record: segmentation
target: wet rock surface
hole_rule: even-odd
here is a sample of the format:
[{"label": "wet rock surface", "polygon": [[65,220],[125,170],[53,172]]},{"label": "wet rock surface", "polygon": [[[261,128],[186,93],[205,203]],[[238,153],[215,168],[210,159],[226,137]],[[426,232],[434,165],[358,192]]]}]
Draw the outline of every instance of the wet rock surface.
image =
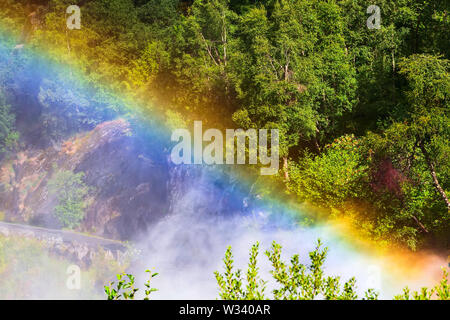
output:
[{"label": "wet rock surface", "polygon": [[132,135],[129,125],[126,121],[120,119],[100,124],[91,131],[79,135],[55,147],[49,147],[43,150],[30,150],[19,152],[14,159],[3,163],[0,174],[0,208],[6,221],[36,225],[49,228],[62,228],[53,214],[57,201],[56,197],[49,192],[48,182],[57,170],[69,170],[75,173],[84,172],[84,182],[90,187],[90,203],[86,211],[86,216],[77,230],[113,239],[126,240],[135,233],[145,229],[146,225],[161,218],[169,209],[168,192],[167,188],[169,177],[167,163],[150,158],[138,139]]}]

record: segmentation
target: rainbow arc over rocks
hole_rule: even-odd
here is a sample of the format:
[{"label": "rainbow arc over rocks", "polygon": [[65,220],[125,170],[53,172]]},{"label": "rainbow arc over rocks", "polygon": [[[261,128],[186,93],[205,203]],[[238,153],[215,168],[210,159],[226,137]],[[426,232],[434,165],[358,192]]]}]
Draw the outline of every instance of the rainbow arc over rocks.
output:
[{"label": "rainbow arc over rocks", "polygon": [[[137,131],[141,131],[153,144],[159,143],[162,151],[170,142],[171,128],[165,125],[164,115],[136,101],[127,90],[115,90],[110,84],[92,80],[76,68],[76,62],[70,65],[62,62],[55,49],[44,50],[42,45],[38,48],[31,43],[19,43],[18,36],[21,31],[8,29],[0,22],[0,76],[9,83],[0,84],[14,87],[16,92],[39,91],[38,98],[43,103],[57,103],[74,109],[66,115],[71,116],[78,112],[93,113],[89,115],[100,123],[120,117],[128,120]],[[282,194],[273,193],[263,197],[248,215],[264,216],[264,228],[292,230],[299,233],[306,232],[319,238],[329,247],[334,258],[332,263],[340,263],[341,269],[368,268],[372,265],[377,265],[382,271],[383,285],[389,288],[385,292],[398,292],[398,288],[408,285],[412,288],[423,285],[433,285],[441,275],[441,267],[447,263],[442,257],[432,253],[413,253],[400,249],[381,249],[374,243],[361,238],[346,221],[332,221],[321,219],[315,210],[288,200],[289,198]],[[249,181],[249,177],[241,169],[208,167],[206,170],[208,179],[222,182],[222,186],[217,188],[216,192],[224,192],[231,175],[236,182],[233,187],[234,198],[239,199],[248,194],[254,181]],[[318,220],[311,226],[302,225],[303,219],[313,216]],[[58,92],[58,101],[53,100],[52,92]],[[358,262],[352,265],[352,259]],[[270,179],[262,183],[270,183]]]}]

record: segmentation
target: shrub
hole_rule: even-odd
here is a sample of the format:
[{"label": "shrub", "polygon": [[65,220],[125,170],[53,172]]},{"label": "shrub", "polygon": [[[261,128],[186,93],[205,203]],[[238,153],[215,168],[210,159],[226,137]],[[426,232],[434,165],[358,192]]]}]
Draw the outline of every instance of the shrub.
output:
[{"label": "shrub", "polygon": [[[281,246],[273,241],[271,249],[265,252],[273,268],[271,274],[278,285],[272,292],[272,297],[267,296],[265,292],[267,281],[260,277],[257,265],[257,259],[259,252],[259,243],[254,244],[251,249],[245,284],[240,269],[234,271],[232,249],[228,247],[223,260],[225,273],[214,272],[219,288],[219,295],[222,300],[263,300],[267,299],[280,300],[310,300],[314,299],[341,300],[355,300],[359,298],[356,292],[356,280],[354,276],[341,286],[339,276],[324,276],[323,265],[326,259],[328,248],[323,248],[320,239],[315,249],[308,253],[311,263],[308,267],[299,262],[299,255],[293,255],[290,260],[290,266],[281,260]],[[411,292],[408,287],[404,287],[403,294],[395,296],[394,300],[428,300],[432,299],[443,300],[450,300],[450,289],[447,278],[449,273],[443,269],[443,278],[433,289],[423,287],[420,292]],[[135,288],[135,277],[131,274],[117,274],[118,283],[114,289],[113,282],[103,288],[109,300],[134,299],[136,293],[139,289]],[[146,288],[144,299],[148,299],[151,292],[158,291],[150,286],[150,280],[158,274],[146,270],[149,274],[149,279],[145,284]],[[374,289],[368,289],[364,294],[363,300],[378,300],[378,294]]]},{"label": "shrub", "polygon": [[83,181],[84,176],[84,172],[75,173],[65,170],[61,170],[56,173],[48,183],[50,193],[56,195],[58,202],[54,210],[55,215],[61,224],[65,227],[72,229],[76,228],[80,223],[84,217],[85,211],[87,204],[86,198],[89,192],[89,189]]},{"label": "shrub", "polygon": [[317,156],[306,155],[299,163],[292,165],[290,174],[291,178],[290,187],[299,197],[301,201],[308,201],[316,205],[326,208],[334,208],[342,206],[346,201],[361,196],[364,192],[364,183],[367,179],[367,167],[364,163],[363,158],[363,154],[360,149],[360,141],[352,135],[336,139],[332,144],[327,145],[323,153]]},{"label": "shrub", "polygon": [[[117,274],[118,281],[115,287],[113,286],[115,282],[111,282],[109,286],[104,286],[104,290],[109,300],[119,300],[122,298],[126,300],[134,300],[137,292],[140,290],[135,287],[135,277],[131,274],[122,273],[124,274]],[[149,279],[145,283],[146,288],[144,291],[145,295],[144,300],[149,300],[150,293],[157,291],[157,289],[151,287],[150,283],[152,278],[156,277],[159,273],[153,273],[149,270],[145,270],[149,275]]]},{"label": "shrub", "polygon": [[[272,291],[272,300],[312,300],[318,298],[323,298],[329,300],[356,300],[358,297],[355,291],[356,285],[356,279],[352,278],[341,287],[340,282],[340,277],[325,276],[323,270],[323,264],[326,258],[328,248],[322,248],[322,244],[319,239],[316,249],[308,254],[311,262],[308,267],[300,263],[299,255],[292,256],[290,266],[281,260],[281,246],[274,241],[271,250],[265,252],[273,268],[271,274],[277,283],[278,287]],[[246,285],[244,290],[240,270],[233,271],[233,259],[231,247],[227,249],[224,260],[225,267],[225,273],[221,274],[216,271],[215,274],[220,290],[220,298],[227,300],[239,300],[268,299],[269,297],[264,294],[266,281],[259,278],[257,265],[256,267],[259,245],[257,242],[252,248],[250,255],[250,260],[246,277]],[[378,295],[374,290],[370,289],[365,293],[365,299],[372,300],[376,300]]]},{"label": "shrub", "polygon": [[442,300],[450,300],[450,288],[448,284],[448,273],[444,268],[443,273],[443,277],[441,281],[435,287],[430,289],[426,287],[421,288],[419,292],[415,291],[411,292],[409,288],[407,287],[403,289],[403,293],[394,297],[395,300],[429,300],[433,299]]},{"label": "shrub", "polygon": [[15,117],[11,110],[11,106],[7,104],[4,96],[0,88],[0,155],[14,148],[18,140],[19,135],[14,129],[15,121]]}]

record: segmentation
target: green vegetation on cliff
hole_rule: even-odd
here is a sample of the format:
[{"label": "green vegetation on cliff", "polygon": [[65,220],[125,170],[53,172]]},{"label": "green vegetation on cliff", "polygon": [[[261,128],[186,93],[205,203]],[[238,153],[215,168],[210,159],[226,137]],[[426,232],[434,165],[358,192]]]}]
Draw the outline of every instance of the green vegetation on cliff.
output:
[{"label": "green vegetation on cliff", "polygon": [[15,126],[15,116],[11,109],[11,106],[6,102],[5,97],[2,91],[2,89],[0,86],[0,159],[5,152],[10,151],[15,145],[18,139],[18,133],[14,130]]},{"label": "green vegetation on cliff", "polygon": [[87,197],[89,189],[83,181],[84,173],[80,172],[75,174],[71,171],[61,170],[55,173],[48,183],[50,193],[56,195],[58,203],[55,207],[55,215],[63,226],[72,229],[76,228],[80,223],[84,217],[87,204]]}]

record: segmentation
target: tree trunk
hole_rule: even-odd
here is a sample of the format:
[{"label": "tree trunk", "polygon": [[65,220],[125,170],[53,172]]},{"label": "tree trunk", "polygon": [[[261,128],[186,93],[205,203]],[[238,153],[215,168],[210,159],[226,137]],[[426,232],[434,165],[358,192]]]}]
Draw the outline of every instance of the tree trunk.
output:
[{"label": "tree trunk", "polygon": [[438,181],[433,162],[431,160],[428,153],[425,148],[423,142],[420,143],[420,148],[425,158],[427,164],[429,168],[430,173],[432,177],[434,186],[437,191],[441,196],[445,202],[447,206],[447,207],[450,211],[450,202],[445,192]]},{"label": "tree trunk", "polygon": [[283,157],[283,162],[284,176],[286,181],[289,181],[288,164],[288,160],[287,157]]},{"label": "tree trunk", "polygon": [[420,228],[426,233],[428,233],[429,232],[422,223],[418,220],[416,216],[412,215],[413,220],[417,223]]}]

